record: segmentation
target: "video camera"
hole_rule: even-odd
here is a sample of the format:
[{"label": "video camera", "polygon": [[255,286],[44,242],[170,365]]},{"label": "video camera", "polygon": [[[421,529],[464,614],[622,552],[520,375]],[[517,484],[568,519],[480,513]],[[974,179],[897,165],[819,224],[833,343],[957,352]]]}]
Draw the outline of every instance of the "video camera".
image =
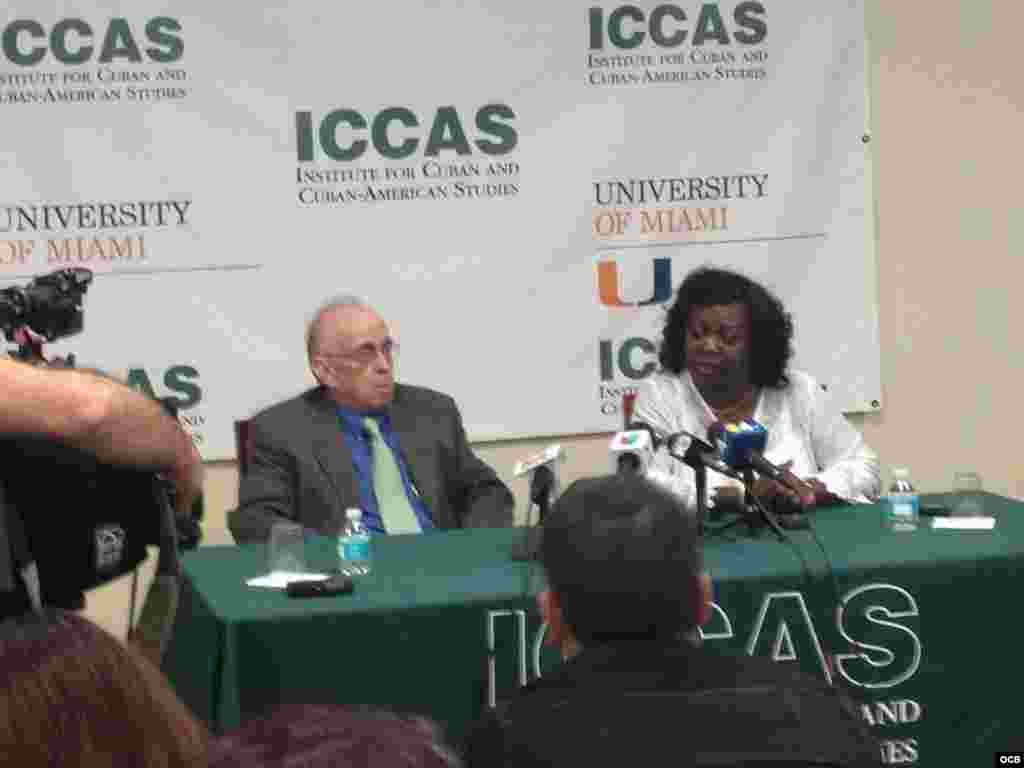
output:
[{"label": "video camera", "polygon": [[[201,498],[188,518],[175,518],[168,532],[166,509],[173,506],[173,487],[152,472],[100,463],[93,456],[43,437],[0,438],[0,530],[5,524],[11,564],[16,575],[14,592],[0,592],[0,616],[41,604],[77,610],[84,606],[84,592],[134,570],[146,557],[146,546],[161,546],[161,562],[173,558],[165,551],[168,539],[176,542],[170,552],[197,547],[200,538]],[[54,367],[74,367],[74,357],[50,360],[43,355],[42,344],[79,333],[83,327],[83,300],[94,274],[86,268],[68,268],[34,278],[26,286],[0,289],[0,328],[8,340],[19,344],[10,356],[23,362]],[[172,418],[177,418],[177,400],[168,397],[159,402]],[[29,585],[23,575],[33,562],[38,584]]]},{"label": "video camera", "polygon": [[15,358],[33,362],[45,362],[41,353],[42,344],[79,333],[84,328],[83,298],[93,279],[92,271],[85,268],[68,268],[35,278],[22,288],[18,286],[0,289],[0,328],[7,340],[19,343],[19,350],[11,355]]}]

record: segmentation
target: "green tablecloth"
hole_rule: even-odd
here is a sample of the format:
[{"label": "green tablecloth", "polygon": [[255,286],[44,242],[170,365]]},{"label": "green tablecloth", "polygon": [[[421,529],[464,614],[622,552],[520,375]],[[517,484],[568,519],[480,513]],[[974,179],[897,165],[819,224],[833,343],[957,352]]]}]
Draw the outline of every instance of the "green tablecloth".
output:
[{"label": "green tablecloth", "polygon": [[[886,531],[877,505],[823,510],[816,515],[819,546],[808,531],[792,531],[787,545],[764,532],[759,538],[706,543],[705,562],[716,582],[716,615],[705,631],[707,643],[798,664],[847,686],[883,741],[886,762],[963,766],[989,763],[995,750],[1024,748],[1024,726],[1015,700],[1022,681],[1016,598],[1024,588],[1024,504],[986,494],[984,507],[999,520],[993,531]],[[229,727],[279,701],[341,701],[425,713],[442,722],[457,739],[491,696],[511,695],[524,666],[528,677],[555,661],[550,653],[534,654],[538,623],[532,597],[544,582],[537,566],[510,561],[509,553],[522,532],[516,529],[487,529],[374,539],[374,573],[360,580],[352,596],[296,600],[278,591],[245,587],[244,581],[265,572],[263,547],[205,547],[184,557],[188,582],[166,668],[181,697],[216,730]],[[330,568],[334,551],[325,539],[313,539],[306,551],[313,568]]]}]

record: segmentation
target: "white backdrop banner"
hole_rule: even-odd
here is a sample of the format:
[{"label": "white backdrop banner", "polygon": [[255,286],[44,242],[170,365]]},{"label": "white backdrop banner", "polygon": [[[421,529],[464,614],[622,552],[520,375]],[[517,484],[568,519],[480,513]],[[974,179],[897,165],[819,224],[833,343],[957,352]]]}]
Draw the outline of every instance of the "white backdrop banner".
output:
[{"label": "white backdrop banner", "polygon": [[399,377],[455,395],[475,440],[615,430],[622,393],[654,370],[664,310],[686,272],[704,263],[736,268],[775,289],[795,317],[796,365],[820,378],[850,411],[881,406],[862,1],[730,0],[716,3],[462,2],[349,4],[328,2],[231,4],[181,0],[12,1],[0,21],[0,107],[4,128],[0,201],[0,281],[9,286],[61,267],[86,266],[97,274],[86,300],[86,332],[50,346],[50,354],[75,353],[79,362],[126,374],[134,387],[180,399],[183,419],[208,459],[233,456],[232,422],[310,385],[303,343],[304,326],[317,304],[335,294],[359,294],[381,309],[402,345]]}]

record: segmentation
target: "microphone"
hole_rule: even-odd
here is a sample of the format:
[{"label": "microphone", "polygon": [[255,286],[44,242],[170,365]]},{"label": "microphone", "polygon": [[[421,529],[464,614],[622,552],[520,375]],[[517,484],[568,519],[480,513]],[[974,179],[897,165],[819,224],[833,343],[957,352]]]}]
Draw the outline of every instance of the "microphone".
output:
[{"label": "microphone", "polygon": [[708,431],[708,439],[718,447],[718,454],[727,465],[737,470],[750,469],[781,484],[798,495],[806,503],[811,504],[814,500],[806,497],[807,489],[792,472],[781,468],[766,459],[763,453],[767,441],[768,433],[764,426],[750,418],[737,423],[724,424],[720,422],[713,423]]},{"label": "microphone", "polygon": [[[530,474],[529,493],[527,507],[527,524],[523,529],[523,537],[514,545],[511,555],[514,560],[529,561],[537,559],[540,545],[541,524],[553,501],[558,495],[560,488],[558,466],[563,456],[560,445],[555,444],[516,463],[513,472],[515,478]],[[536,525],[529,526],[529,505],[537,505],[538,517]]]},{"label": "microphone", "polygon": [[700,464],[709,469],[725,476],[736,479],[741,479],[740,474],[719,458],[715,448],[710,443],[684,430],[669,436],[665,441],[669,454],[678,460],[690,466]]},{"label": "microphone", "polygon": [[614,434],[609,447],[613,460],[612,469],[619,474],[644,474],[651,463],[655,452],[661,441],[653,428],[643,423],[635,422],[628,425],[630,429]]},{"label": "microphone", "polygon": [[529,503],[537,505],[539,511],[538,522],[542,521],[545,514],[558,494],[560,489],[558,470],[558,464],[563,456],[560,444],[554,444],[539,452],[517,462],[513,471],[514,478],[530,474]]}]

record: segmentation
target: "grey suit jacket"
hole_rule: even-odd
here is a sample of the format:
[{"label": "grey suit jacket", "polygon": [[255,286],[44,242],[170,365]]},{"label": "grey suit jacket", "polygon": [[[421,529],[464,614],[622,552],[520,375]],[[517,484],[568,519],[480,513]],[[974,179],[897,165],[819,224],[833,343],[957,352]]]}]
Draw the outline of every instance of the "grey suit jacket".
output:
[{"label": "grey suit jacket", "polygon": [[[257,414],[250,424],[251,451],[248,471],[240,477],[239,507],[228,514],[229,527],[238,543],[267,539],[272,522],[286,518],[325,534],[336,534],[347,508],[361,506],[358,481],[335,406],[322,388],[315,388]],[[398,384],[389,411],[392,427],[397,436],[412,478],[438,529],[512,526],[514,498],[491,468],[474,455],[467,441],[460,415],[453,398],[429,389]]]}]

